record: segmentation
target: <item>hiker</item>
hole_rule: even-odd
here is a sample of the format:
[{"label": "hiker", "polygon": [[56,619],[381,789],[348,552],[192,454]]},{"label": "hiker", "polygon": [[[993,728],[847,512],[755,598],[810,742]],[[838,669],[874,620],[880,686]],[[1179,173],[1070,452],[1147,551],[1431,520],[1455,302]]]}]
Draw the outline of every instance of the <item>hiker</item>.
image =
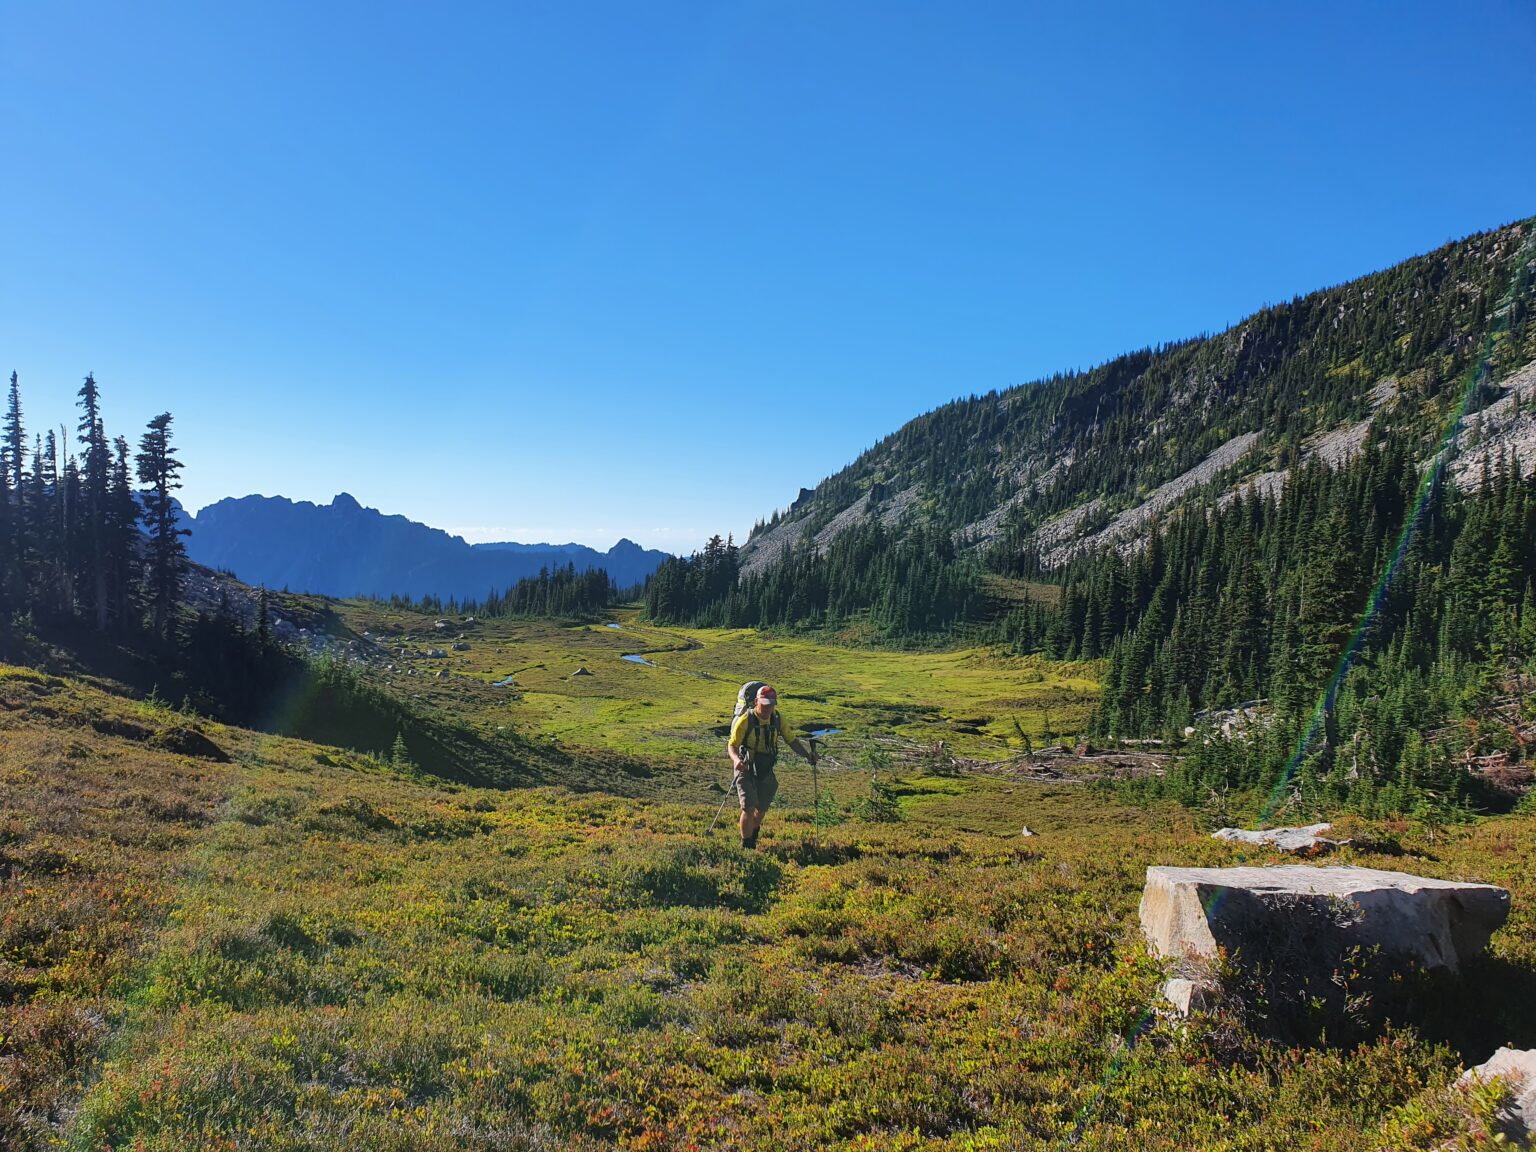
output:
[{"label": "hiker", "polygon": [[792,736],[777,709],[776,691],[770,686],[762,685],[757,690],[754,701],[733,720],[727,747],[735,774],[733,785],[739,796],[741,844],[743,848],[754,849],[763,817],[777,792],[778,784],[774,770],[781,738],[814,767],[816,763],[815,748]]}]

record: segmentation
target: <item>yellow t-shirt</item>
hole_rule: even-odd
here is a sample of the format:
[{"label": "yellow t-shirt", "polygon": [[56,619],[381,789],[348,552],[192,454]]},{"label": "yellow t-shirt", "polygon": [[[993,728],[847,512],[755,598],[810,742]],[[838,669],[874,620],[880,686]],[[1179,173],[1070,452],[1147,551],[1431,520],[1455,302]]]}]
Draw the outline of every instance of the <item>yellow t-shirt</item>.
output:
[{"label": "yellow t-shirt", "polygon": [[778,754],[777,740],[781,738],[786,744],[795,739],[783,719],[782,713],[776,708],[769,722],[757,721],[749,708],[733,722],[729,742],[732,747],[745,748],[754,753]]}]

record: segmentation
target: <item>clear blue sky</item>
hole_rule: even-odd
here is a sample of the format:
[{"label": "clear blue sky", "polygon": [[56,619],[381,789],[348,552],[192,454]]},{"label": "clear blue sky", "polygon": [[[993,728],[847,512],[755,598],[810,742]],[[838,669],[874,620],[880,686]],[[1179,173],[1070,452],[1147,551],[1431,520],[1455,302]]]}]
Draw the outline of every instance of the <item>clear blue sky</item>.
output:
[{"label": "clear blue sky", "polygon": [[136,437],[156,411],[173,411],[191,508],[250,491],[327,502],[335,492],[475,538],[611,543],[621,535],[676,551],[749,527],[913,416],[942,403],[1227,325],[1264,304],[1377,269],[1465,234],[1536,213],[1536,6],[1525,0],[1449,3],[780,3],[75,3],[0,3],[0,365],[20,372],[30,424],[75,422],[74,393],[87,370],[100,381],[109,432]]}]

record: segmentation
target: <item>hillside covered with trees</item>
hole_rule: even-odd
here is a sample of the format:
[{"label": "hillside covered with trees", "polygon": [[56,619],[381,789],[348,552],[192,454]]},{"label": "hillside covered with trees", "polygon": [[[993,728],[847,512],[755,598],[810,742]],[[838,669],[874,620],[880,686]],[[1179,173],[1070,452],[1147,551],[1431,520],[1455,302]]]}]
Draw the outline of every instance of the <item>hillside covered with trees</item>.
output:
[{"label": "hillside covered with trees", "polygon": [[758,527],[744,547],[720,543],[662,566],[646,590],[652,619],[739,626],[851,629],[902,644],[981,638],[1018,652],[1107,661],[1106,691],[1087,736],[1179,740],[1225,710],[1258,701],[1262,723],[1234,738],[1196,739],[1192,758],[1166,786],[1191,800],[1228,788],[1286,785],[1311,808],[1346,799],[1367,809],[1397,811],[1417,805],[1497,802],[1464,767],[1495,783],[1523,774],[1535,728],[1521,701],[1536,647],[1535,460],[1524,459],[1536,390],[1536,222],[1477,235],[1365,278],[1266,309],[1219,335],[1129,354],[1093,370],[955,402],[913,421]]},{"label": "hillside covered with trees", "polygon": [[148,630],[161,641],[169,640],[187,560],[172,495],[180,486],[181,463],[171,443],[171,414],[163,413],[151,419],[133,454],[125,437],[109,438],[101,413],[100,392],[93,375],[87,375],[79,391],[78,455],[51,429],[28,442],[18,374],[11,373],[0,459],[0,650],[18,624],[85,622],[97,632],[126,638]]},{"label": "hillside covered with trees", "polygon": [[[294,735],[386,756],[396,751],[409,763],[445,777],[501,786],[515,781],[543,754],[506,730],[491,738],[464,727],[457,718],[387,692],[316,638],[317,647],[280,642],[272,623],[280,605],[294,632],[346,641],[348,629],[326,603],[254,590],[204,570],[194,582],[183,539],[188,534],[174,498],[183,465],[172,442],[172,416],[163,412],[149,421],[134,453],[125,437],[108,438],[95,375],[87,375],[77,395],[79,419],[73,444],[63,429],[28,436],[19,375],[12,372],[0,440],[0,660],[107,678],[153,700],[178,703],[190,725],[205,717]],[[486,598],[486,614],[579,611],[607,603],[615,591],[602,570],[578,573],[571,564],[553,574],[545,572]]]}]

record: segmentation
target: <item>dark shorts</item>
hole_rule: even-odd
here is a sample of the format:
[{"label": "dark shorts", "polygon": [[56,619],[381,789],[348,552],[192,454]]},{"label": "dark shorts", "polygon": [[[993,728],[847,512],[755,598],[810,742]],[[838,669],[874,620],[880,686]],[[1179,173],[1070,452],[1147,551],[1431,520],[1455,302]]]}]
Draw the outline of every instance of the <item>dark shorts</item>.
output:
[{"label": "dark shorts", "polygon": [[742,811],[753,809],[764,812],[769,808],[778,790],[778,783],[772,767],[760,767],[755,775],[749,771],[737,773],[734,782]]}]

